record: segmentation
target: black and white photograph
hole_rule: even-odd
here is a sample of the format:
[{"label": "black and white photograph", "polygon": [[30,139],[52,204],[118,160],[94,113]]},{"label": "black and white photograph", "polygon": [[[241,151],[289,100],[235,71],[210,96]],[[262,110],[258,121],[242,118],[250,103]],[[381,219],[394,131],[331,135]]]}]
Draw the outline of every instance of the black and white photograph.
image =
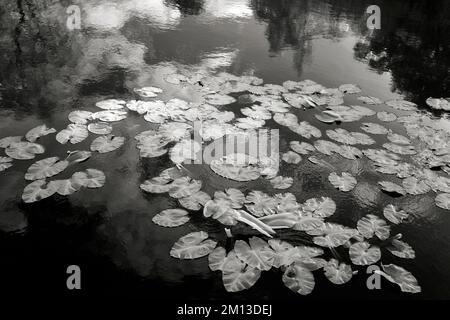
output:
[{"label": "black and white photograph", "polygon": [[145,299],[149,307],[162,308],[160,319],[272,319],[282,311],[297,314],[303,305],[325,300],[392,301],[450,300],[450,1],[397,0],[0,0],[0,292],[11,298],[113,299]]}]

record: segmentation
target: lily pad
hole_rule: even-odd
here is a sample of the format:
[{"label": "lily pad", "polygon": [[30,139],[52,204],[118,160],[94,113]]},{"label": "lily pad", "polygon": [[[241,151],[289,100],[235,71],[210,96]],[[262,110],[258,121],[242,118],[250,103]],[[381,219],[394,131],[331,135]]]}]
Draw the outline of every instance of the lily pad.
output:
[{"label": "lily pad", "polygon": [[338,224],[332,223],[325,223],[321,228],[309,231],[306,232],[314,237],[313,242],[317,245],[324,247],[338,247],[345,244],[352,238],[357,235],[358,231]]},{"label": "lily pad", "polygon": [[294,263],[287,268],[284,273],[282,279],[284,284],[291,290],[302,295],[307,295],[311,293],[315,287],[315,283],[314,276],[310,270],[300,264]]},{"label": "lily pad", "polygon": [[400,186],[394,183],[387,181],[382,181],[378,183],[383,191],[390,193],[396,194],[404,196],[406,193],[406,192],[403,187]]},{"label": "lily pad", "polygon": [[298,154],[292,151],[285,152],[282,156],[283,161],[290,164],[297,164],[301,162],[302,161],[302,157]]},{"label": "lily pad", "polygon": [[36,180],[26,186],[23,192],[22,196],[22,200],[26,203],[31,203],[42,200],[51,196],[57,191],[57,185],[47,184],[45,180]]},{"label": "lily pad", "polygon": [[302,211],[312,215],[317,218],[326,218],[331,216],[335,213],[336,209],[336,205],[334,201],[330,198],[326,197],[319,198],[315,198],[309,199],[304,203],[302,207]]},{"label": "lily pad", "polygon": [[340,91],[347,94],[356,94],[361,92],[361,90],[357,85],[353,84],[344,84],[339,87],[339,89]]},{"label": "lily pad", "polygon": [[125,107],[126,101],[122,100],[112,99],[108,99],[106,100],[100,101],[96,103],[96,106],[99,108],[106,110],[115,110],[122,109]]},{"label": "lily pad", "polygon": [[0,140],[0,148],[6,148],[12,144],[14,143],[21,142],[22,138],[22,136],[8,136],[10,137],[5,137],[1,139]]},{"label": "lily pad", "polygon": [[426,101],[427,105],[436,110],[439,110],[450,111],[450,100],[449,98],[445,99],[441,98],[442,99],[432,98],[428,98]]},{"label": "lily pad", "polygon": [[101,136],[93,140],[91,147],[90,146],[91,151],[96,151],[100,153],[107,153],[115,150],[119,148],[123,145],[125,141],[125,137],[119,137],[111,135],[106,135],[108,136]]},{"label": "lily pad", "polygon": [[203,257],[209,254],[213,251],[217,244],[218,243],[208,238],[208,233],[202,231],[190,233],[182,237],[175,243],[170,251],[170,255],[175,258],[182,259],[195,259]]},{"label": "lily pad", "polygon": [[163,92],[164,91],[160,88],[154,87],[144,87],[142,88],[135,88],[134,91],[137,94],[142,97],[147,98],[151,98],[155,97],[159,94]]},{"label": "lily pad", "polygon": [[216,191],[214,194],[214,198],[217,199],[222,199],[230,202],[232,208],[237,209],[238,209],[242,208],[246,200],[246,198],[244,194],[239,190],[234,188],[230,188],[225,190],[225,192],[221,191]]},{"label": "lily pad", "polygon": [[189,210],[196,211],[201,209],[211,198],[208,194],[202,191],[199,191],[187,197],[178,199],[180,205]]},{"label": "lily pad", "polygon": [[237,292],[248,289],[254,285],[257,282],[261,275],[261,271],[246,265],[245,263],[239,260],[236,255],[232,250],[228,255],[226,261],[225,265],[223,268],[223,273],[222,277],[224,286],[227,292]]},{"label": "lily pad", "polygon": [[177,227],[182,225],[189,221],[189,219],[188,212],[184,210],[180,209],[166,209],[154,216],[152,220],[154,223],[163,227]]},{"label": "lily pad", "polygon": [[273,188],[283,190],[290,188],[293,184],[293,178],[289,177],[286,177],[278,176],[270,180],[270,182]]},{"label": "lily pad", "polygon": [[431,188],[427,182],[427,181],[417,179],[417,178],[413,177],[409,177],[405,179],[404,179],[402,183],[404,188],[407,193],[414,195],[420,195],[428,193],[431,189]]},{"label": "lily pad", "polygon": [[70,112],[68,116],[69,121],[75,124],[85,125],[86,124],[91,120],[93,119],[93,113],[88,111],[80,110],[77,110]]},{"label": "lily pad", "polygon": [[240,259],[251,267],[255,268],[259,270],[264,270],[266,271],[272,268],[275,256],[275,252],[271,249],[267,242],[257,237],[253,237],[249,239],[249,244],[242,240],[237,240],[235,244],[234,250],[239,258]]},{"label": "lily pad", "polygon": [[31,142],[35,142],[38,138],[54,133],[56,133],[56,130],[53,128],[48,128],[45,124],[36,127],[27,132],[26,136],[25,136],[28,141]]},{"label": "lily pad", "polygon": [[367,96],[361,96],[357,98],[359,100],[366,104],[371,105],[377,105],[382,103],[383,102],[379,99],[375,97]]},{"label": "lily pad", "polygon": [[0,172],[4,171],[9,168],[13,166],[13,164],[11,162],[14,160],[13,159],[8,157],[4,157],[0,156]]},{"label": "lily pad", "polygon": [[246,204],[246,208],[255,216],[260,217],[267,215],[275,214],[278,203],[276,199],[260,191],[251,191],[247,196],[245,200]]},{"label": "lily pad", "polygon": [[225,178],[233,180],[242,182],[256,180],[260,177],[261,174],[258,166],[258,162],[255,158],[248,156],[244,154],[233,154],[221,158],[217,160],[212,160],[210,164],[210,168],[217,174]]},{"label": "lily pad", "polygon": [[334,284],[339,285],[346,283],[352,278],[353,274],[352,270],[350,266],[344,263],[339,263],[339,261],[335,259],[331,259],[324,267],[325,276]]},{"label": "lily pad", "polygon": [[381,252],[380,248],[376,246],[372,246],[367,242],[358,242],[351,245],[349,249],[349,255],[351,260],[353,264],[358,265],[365,265],[363,266],[371,265],[379,261],[381,257]]},{"label": "lily pad", "polygon": [[372,239],[375,235],[381,240],[385,240],[389,238],[390,232],[390,228],[387,224],[386,221],[374,215],[370,214],[360,219],[357,223],[357,228],[360,233],[367,239]]},{"label": "lily pad", "polygon": [[346,192],[353,190],[357,183],[357,181],[353,176],[348,173],[344,172],[343,172],[340,177],[337,173],[334,172],[330,174],[328,178],[330,182],[333,186],[341,191]]},{"label": "lily pad", "polygon": [[388,250],[395,256],[406,259],[414,259],[415,257],[415,252],[411,246],[405,242],[397,239],[393,239],[390,246],[387,247],[387,251]]},{"label": "lily pad", "polygon": [[399,224],[403,222],[404,220],[408,218],[409,214],[403,210],[399,210],[398,208],[391,204],[389,204],[384,208],[383,213],[384,217],[390,222],[395,224]]},{"label": "lily pad", "polygon": [[55,188],[56,188],[56,193],[57,193],[63,196],[67,196],[72,194],[80,190],[82,186],[76,183],[71,179],[66,179],[62,180],[54,180],[49,182],[48,184],[50,189]]},{"label": "lily pad", "polygon": [[295,152],[302,155],[307,155],[311,152],[313,152],[316,150],[314,146],[308,143],[304,142],[295,141],[291,141],[290,144],[290,148]]},{"label": "lily pad", "polygon": [[44,147],[40,144],[28,142],[14,142],[9,145],[5,150],[6,155],[13,159],[20,160],[30,160],[35,158],[36,154],[43,154],[45,151]]},{"label": "lily pad", "polygon": [[236,102],[236,99],[230,96],[221,94],[212,94],[205,96],[205,99],[208,104],[215,105],[227,105]]},{"label": "lily pad", "polygon": [[377,117],[380,121],[387,122],[392,122],[397,120],[397,118],[396,114],[382,111],[377,113]]},{"label": "lily pad", "polygon": [[402,100],[389,100],[391,101],[387,101],[386,104],[387,105],[395,109],[405,111],[414,111],[417,109],[417,105],[414,103],[408,101]]},{"label": "lily pad", "polygon": [[80,186],[88,188],[98,188],[102,187],[105,183],[106,179],[105,175],[102,171],[95,169],[88,169],[82,172],[78,172],[74,173],[71,179],[76,186]]},{"label": "lily pad", "polygon": [[107,135],[111,133],[112,131],[112,127],[109,123],[103,122],[96,122],[88,125],[88,127],[87,127],[89,132],[100,135]]},{"label": "lily pad", "polygon": [[106,122],[117,122],[123,120],[127,118],[127,112],[122,110],[107,110],[103,111],[97,112],[91,115],[93,120],[95,119]]},{"label": "lily pad", "polygon": [[68,142],[75,144],[79,143],[86,139],[88,137],[89,133],[86,126],[85,125],[77,124],[69,124],[67,128],[62,130],[56,135],[56,139],[59,143],[64,144]]},{"label": "lily pad", "polygon": [[36,162],[29,167],[25,175],[25,180],[39,180],[54,176],[65,170],[69,164],[69,162],[65,160],[61,161],[58,157],[51,157]]},{"label": "lily pad", "polygon": [[435,199],[436,206],[438,206],[438,207],[446,210],[450,210],[450,194],[446,193],[442,193],[442,194],[437,195]]},{"label": "lily pad", "polygon": [[201,190],[202,184],[203,183],[199,180],[195,180],[188,177],[180,177],[182,178],[175,179],[172,183],[169,191],[169,195],[172,197],[177,199],[184,198],[191,196]]},{"label": "lily pad", "polygon": [[402,292],[413,293],[421,293],[421,288],[418,283],[416,278],[408,271],[403,268],[393,264],[383,265],[383,271],[375,271],[384,276],[388,280],[393,283],[397,284],[400,288]]},{"label": "lily pad", "polygon": [[363,123],[361,127],[362,130],[368,133],[376,135],[384,135],[389,133],[389,130],[387,129],[383,126],[379,124],[375,123]]},{"label": "lily pad", "polygon": [[228,226],[232,226],[237,224],[238,220],[237,219],[237,215],[235,209],[231,208],[231,204],[227,200],[221,199],[214,199],[216,200],[211,200],[205,203],[203,211],[203,215],[208,218],[210,217],[217,220],[223,224]]}]

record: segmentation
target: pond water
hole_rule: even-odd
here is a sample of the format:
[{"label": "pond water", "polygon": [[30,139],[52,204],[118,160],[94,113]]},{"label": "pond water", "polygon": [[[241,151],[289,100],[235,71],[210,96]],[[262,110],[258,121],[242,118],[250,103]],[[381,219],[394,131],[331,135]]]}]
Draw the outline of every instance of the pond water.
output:
[{"label": "pond water", "polygon": [[[168,68],[197,68],[214,72],[224,71],[237,75],[253,75],[273,84],[310,79],[328,88],[334,88],[346,83],[356,83],[365,94],[385,101],[402,98],[415,103],[425,111],[427,97],[448,97],[450,82],[450,4],[446,1],[424,1],[302,0],[173,0],[73,1],[81,10],[81,30],[68,30],[66,9],[72,1],[0,1],[0,54],[0,137],[23,135],[29,130],[43,123],[60,131],[68,125],[67,115],[74,110],[96,111],[95,102],[111,98],[129,100],[137,98],[132,89],[153,85],[165,90],[158,98],[165,100],[176,98],[192,101],[192,93],[155,80]],[[332,285],[321,272],[315,272],[316,288],[306,297],[296,294],[284,286],[280,270],[266,271],[252,288],[238,293],[227,293],[223,287],[220,273],[209,271],[207,259],[177,260],[168,255],[172,245],[182,236],[190,232],[204,230],[224,243],[226,239],[222,225],[194,213],[188,224],[172,229],[161,228],[152,222],[153,216],[164,209],[178,207],[177,201],[164,194],[147,194],[140,190],[139,185],[172,165],[167,155],[158,158],[140,159],[134,138],[138,133],[155,127],[135,115],[113,125],[113,133],[126,139],[125,145],[111,153],[94,155],[87,161],[62,173],[66,179],[76,171],[94,167],[105,172],[107,182],[103,188],[91,190],[84,189],[68,197],[57,196],[27,205],[20,199],[25,185],[24,174],[34,161],[52,156],[64,157],[68,150],[88,150],[95,135],[76,145],[60,145],[52,134],[38,140],[47,150],[35,160],[15,161],[12,167],[0,173],[0,282],[4,290],[14,294],[31,294],[44,291],[51,294],[116,295],[187,299],[267,299],[350,298],[450,298],[450,214],[434,204],[435,193],[395,198],[379,191],[377,174],[367,173],[363,161],[345,168],[358,178],[358,187],[351,193],[337,192],[328,181],[329,169],[314,166],[305,159],[297,166],[282,164],[282,174],[294,177],[294,185],[290,190],[300,203],[317,196],[331,196],[338,206],[333,220],[354,228],[360,218],[370,213],[380,215],[387,203],[400,204],[412,214],[406,223],[392,227],[392,234],[400,233],[415,250],[416,259],[403,260],[386,254],[382,263],[395,263],[412,272],[422,286],[422,293],[414,295],[402,293],[396,285],[383,280],[381,290],[368,290],[366,286],[367,273],[362,268],[347,285]],[[256,189],[274,193],[267,182],[238,183],[216,176],[207,166],[189,168],[204,183],[204,190],[210,194],[228,187],[237,187],[245,192]],[[75,294],[66,290],[66,267],[73,264],[81,266],[83,289]],[[366,7],[379,4],[382,14],[382,29],[373,31],[366,28]],[[270,120],[268,125],[281,130],[280,147],[284,153],[290,140],[301,140],[298,135]],[[338,126],[319,123],[309,109],[296,111],[297,116],[312,123],[324,132]],[[363,104],[351,96],[345,96],[345,105]],[[445,114],[437,114],[443,128],[449,128]],[[350,131],[360,131],[357,123],[341,125]],[[401,124],[382,124],[405,134]],[[369,106],[379,111],[393,111],[385,105]],[[234,104],[225,109],[238,112],[240,105]],[[398,116],[408,114],[395,110]]]}]

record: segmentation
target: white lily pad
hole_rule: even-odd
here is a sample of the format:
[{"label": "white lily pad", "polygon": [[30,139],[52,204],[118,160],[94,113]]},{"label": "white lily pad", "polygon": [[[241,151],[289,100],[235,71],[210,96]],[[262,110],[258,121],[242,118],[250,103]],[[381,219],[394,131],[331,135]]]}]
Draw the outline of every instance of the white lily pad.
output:
[{"label": "white lily pad", "polygon": [[417,105],[414,103],[408,101],[402,100],[389,100],[391,101],[387,101],[386,104],[387,105],[395,109],[405,111],[414,111],[417,109]]},{"label": "white lily pad", "polygon": [[291,141],[290,144],[290,148],[295,152],[302,155],[307,155],[310,153],[315,151],[316,150],[314,146],[308,143],[304,142],[295,141]]},{"label": "white lily pad", "polygon": [[289,189],[293,184],[293,178],[289,177],[286,177],[278,176],[270,180],[270,182],[273,188],[276,189],[282,190]]},{"label": "white lily pad", "polygon": [[86,139],[88,137],[89,133],[86,126],[85,125],[77,124],[69,124],[67,128],[62,130],[56,135],[56,139],[59,143],[64,144],[68,142],[75,144],[79,143]]},{"label": "white lily pad", "polygon": [[294,263],[287,268],[284,273],[282,279],[284,284],[291,290],[302,295],[307,295],[311,293],[315,287],[315,283],[314,276],[310,270],[300,264]]},{"label": "white lily pad", "polygon": [[236,102],[236,99],[230,96],[221,94],[212,94],[205,96],[205,99],[208,104],[215,105],[227,105]]},{"label": "white lily pad", "polygon": [[69,164],[69,162],[65,160],[60,161],[59,157],[52,157],[40,160],[30,166],[27,171],[25,175],[25,180],[39,180],[54,176],[65,170]]},{"label": "white lily pad", "polygon": [[13,159],[20,160],[29,160],[34,159],[37,154],[43,154],[45,151],[44,147],[40,144],[28,142],[14,142],[9,145],[5,150],[6,155]]},{"label": "white lily pad", "polygon": [[409,214],[403,210],[399,210],[398,208],[391,204],[389,204],[384,208],[383,213],[384,217],[389,221],[394,224],[399,224],[403,222],[404,220],[408,218]]},{"label": "white lily pad", "polygon": [[13,160],[13,159],[8,157],[4,157],[0,156],[0,172],[4,171],[13,166],[12,162]]},{"label": "white lily pad", "polygon": [[172,183],[169,191],[169,195],[172,197],[177,199],[184,198],[191,196],[201,190],[202,184],[203,183],[199,180],[195,180],[188,177],[180,177],[182,178],[175,179]]},{"label": "white lily pad", "polygon": [[257,180],[261,175],[260,170],[258,166],[258,162],[255,158],[248,156],[244,154],[232,154],[216,160],[212,160],[210,164],[210,168],[217,174],[225,178],[233,180],[242,182],[247,181]]},{"label": "white lily pad", "polygon": [[450,99],[448,98],[444,99],[444,98],[439,99],[435,98],[428,98],[426,101],[427,105],[436,110],[439,110],[450,111]]},{"label": "white lily pad", "polygon": [[123,110],[106,110],[104,111],[100,111],[93,114],[92,113],[92,117],[93,121],[95,119],[106,122],[117,122],[123,120],[127,118],[127,112]]},{"label": "white lily pad", "polygon": [[112,99],[108,99],[106,100],[100,101],[96,103],[96,106],[99,108],[106,110],[117,110],[122,109],[125,107],[126,101],[122,100]]},{"label": "white lily pad", "polygon": [[432,190],[428,183],[424,180],[420,180],[415,177],[409,177],[405,179],[404,179],[402,183],[404,188],[407,193],[414,195],[420,195],[428,193],[428,192]]},{"label": "white lily pad", "polygon": [[49,188],[56,188],[56,193],[57,193],[63,196],[67,196],[72,194],[80,190],[82,187],[81,185],[75,182],[71,179],[66,179],[62,180],[55,180],[48,182]]},{"label": "white lily pad", "polygon": [[105,175],[102,171],[95,169],[88,169],[82,172],[78,172],[74,173],[71,179],[76,186],[80,186],[88,188],[99,188],[104,186],[106,179]]},{"label": "white lily pad", "polygon": [[178,199],[180,205],[189,210],[196,211],[201,209],[211,198],[208,194],[202,191],[199,191],[187,197]]},{"label": "white lily pad", "polygon": [[372,246],[367,242],[357,242],[351,245],[349,249],[349,255],[351,260],[353,264],[358,265],[363,265],[365,266],[374,264],[380,260],[381,256],[381,252],[380,248],[376,246]]},{"label": "white lily pad", "polygon": [[416,278],[408,271],[401,267],[397,266],[393,264],[388,265],[383,265],[383,272],[379,271],[377,273],[381,274],[388,280],[393,283],[397,284],[400,288],[402,292],[413,293],[421,293],[421,288],[418,283]]},{"label": "white lily pad", "polygon": [[31,203],[42,200],[51,196],[57,191],[57,185],[47,184],[45,180],[36,180],[29,184],[25,187],[22,196],[22,200],[26,203]]},{"label": "white lily pad", "polygon": [[27,132],[25,136],[28,141],[31,142],[35,142],[38,138],[54,133],[56,133],[56,130],[53,128],[48,128],[45,124],[36,127]]},{"label": "white lily pad", "polygon": [[259,270],[266,271],[272,268],[275,256],[275,252],[271,249],[268,243],[261,239],[257,237],[253,237],[249,239],[249,244],[242,240],[237,240],[234,247],[234,250],[236,254],[240,259],[251,267],[255,268]]},{"label": "white lily pad", "polygon": [[68,116],[69,121],[75,124],[85,125],[86,124],[93,118],[93,113],[88,111],[82,110],[75,110],[71,112],[70,112]]},{"label": "white lily pad", "polygon": [[182,225],[189,221],[189,218],[188,213],[186,210],[178,209],[167,209],[162,211],[156,215],[152,218],[152,221],[156,224],[163,227],[177,227]]},{"label": "white lily pad", "polygon": [[329,279],[328,280],[334,284],[339,285],[344,284],[351,280],[353,274],[352,270],[350,266],[344,263],[339,263],[339,261],[335,259],[331,259],[324,267],[325,276]]},{"label": "white lily pad", "polygon": [[320,218],[326,218],[331,216],[335,213],[336,209],[336,204],[331,198],[325,197],[315,198],[309,199],[304,203],[302,207],[302,211],[312,215],[313,217]]},{"label": "white lily pad", "polygon": [[0,148],[6,148],[12,144],[15,143],[21,142],[22,138],[22,136],[8,136],[10,137],[5,137],[1,139],[0,140]]},{"label": "white lily pad", "polygon": [[380,121],[387,122],[392,122],[397,120],[397,118],[396,114],[382,111],[377,113],[377,117]]},{"label": "white lily pad", "polygon": [[208,218],[210,217],[217,220],[223,224],[228,226],[232,226],[237,224],[237,215],[235,209],[231,208],[231,204],[227,200],[221,199],[217,199],[215,200],[211,200],[205,203],[203,211],[203,215]]},{"label": "white lily pad", "polygon": [[450,210],[450,194],[448,193],[444,193],[437,195],[435,199],[436,206],[438,206],[438,207],[446,210]]},{"label": "white lily pad", "polygon": [[403,187],[400,186],[394,183],[387,181],[382,181],[378,183],[383,191],[390,193],[402,195],[405,195],[406,193],[406,192]]},{"label": "white lily pad", "polygon": [[379,124],[375,123],[363,123],[361,127],[362,130],[368,133],[376,135],[384,135],[389,133],[389,130],[387,129],[383,126]]},{"label": "white lily pad", "polygon": [[379,99],[375,97],[367,96],[361,96],[357,98],[359,100],[366,104],[371,105],[377,105],[382,103],[383,102]]},{"label": "white lily pad", "polygon": [[372,239],[375,235],[381,240],[385,240],[389,238],[390,232],[390,228],[387,224],[386,221],[374,215],[370,214],[360,219],[357,223],[357,228],[360,233],[367,239]]},{"label": "white lily pad", "polygon": [[225,265],[223,268],[223,273],[222,277],[224,286],[227,292],[237,292],[245,290],[250,288],[257,282],[261,275],[261,271],[257,269],[248,266],[237,258],[237,257],[232,250],[227,256]]},{"label": "white lily pad", "polygon": [[297,164],[301,162],[302,161],[302,157],[298,154],[292,151],[285,152],[282,156],[283,161],[290,164]]},{"label": "white lily pad", "polygon": [[240,190],[233,188],[229,188],[224,191],[216,191],[214,194],[214,199],[222,199],[230,202],[232,208],[237,209],[241,209],[246,201],[246,197],[245,196]]},{"label": "white lily pad", "polygon": [[148,86],[150,87],[136,88],[135,87],[134,92],[140,96],[146,98],[151,98],[155,97],[159,94],[163,92],[164,91],[160,88],[154,87]]},{"label": "white lily pad", "polygon": [[326,223],[319,229],[307,231],[307,233],[315,237],[313,238],[313,242],[317,245],[324,247],[338,247],[345,244],[353,237],[357,235],[358,231],[338,224],[332,223]]},{"label": "white lily pad", "polygon": [[346,192],[353,190],[357,183],[357,181],[353,176],[348,173],[344,172],[343,172],[340,177],[337,173],[334,172],[330,174],[328,178],[330,182],[333,186],[341,191]]},{"label": "white lily pad", "polygon": [[387,247],[387,251],[388,250],[395,256],[405,259],[414,259],[415,257],[415,252],[411,246],[405,242],[397,239],[393,239],[390,246]]},{"label": "white lily pad", "polygon": [[88,125],[88,127],[87,127],[89,132],[100,135],[107,135],[111,133],[112,131],[112,127],[109,123],[103,122],[96,122]]},{"label": "white lily pad", "polygon": [[106,135],[108,136],[101,136],[94,139],[90,147],[91,151],[96,151],[100,153],[106,153],[111,152],[119,148],[123,145],[125,141],[125,137],[119,137],[111,135]]},{"label": "white lily pad", "polygon": [[208,239],[208,233],[202,231],[198,232],[193,232],[186,235],[180,238],[173,246],[170,251],[170,255],[175,258],[182,259],[195,259],[203,257],[209,254],[213,251],[217,244],[217,242],[210,239]]},{"label": "white lily pad", "polygon": [[353,84],[344,84],[340,86],[339,85],[339,90],[342,92],[346,94],[356,94],[361,92],[361,90],[357,85]]}]

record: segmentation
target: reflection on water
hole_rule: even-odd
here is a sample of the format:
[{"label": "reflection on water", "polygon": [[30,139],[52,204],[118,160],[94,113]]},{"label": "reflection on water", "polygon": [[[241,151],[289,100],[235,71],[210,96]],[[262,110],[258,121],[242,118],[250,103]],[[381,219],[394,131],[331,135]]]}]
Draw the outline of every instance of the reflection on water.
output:
[{"label": "reflection on water", "polygon": [[[66,26],[68,1],[13,1],[0,0],[0,50],[2,61],[0,65],[0,120],[1,136],[16,135],[44,122],[59,130],[64,128],[69,110],[91,108],[97,100],[109,97],[129,98],[133,88],[148,85],[165,86],[162,75],[183,67],[256,75],[271,83],[310,78],[331,88],[344,83],[358,83],[366,93],[385,100],[402,95],[422,105],[427,96],[448,96],[450,62],[449,29],[450,3],[446,1],[376,1],[344,0],[337,1],[253,0],[126,0],[122,1],[80,0],[82,30],[69,31]],[[0,227],[3,237],[9,238],[7,250],[10,261],[3,274],[12,274],[18,264],[29,263],[39,256],[50,258],[42,269],[55,270],[50,264],[63,264],[73,256],[90,265],[99,281],[90,288],[94,291],[120,293],[122,289],[149,292],[138,284],[140,277],[169,296],[174,287],[179,296],[188,295],[224,297],[221,285],[203,262],[181,263],[172,261],[167,253],[179,236],[198,229],[195,222],[172,232],[163,232],[150,221],[157,211],[176,205],[170,198],[142,195],[138,188],[141,180],[158,174],[167,164],[165,160],[141,162],[133,144],[129,144],[106,169],[104,158],[93,158],[89,165],[105,169],[110,185],[93,195],[81,192],[62,202],[26,207],[18,200],[25,183],[22,178],[29,163],[21,164],[0,175]],[[446,252],[450,239],[446,230],[450,222],[428,197],[407,199],[405,206],[415,214],[407,229],[398,231],[408,235],[420,261],[432,269],[413,265],[409,268],[421,278],[426,297],[450,297],[448,281],[450,258]],[[380,210],[379,204],[391,200],[377,190],[373,181],[357,186],[350,198],[340,199],[345,206],[337,215],[351,222],[372,210]],[[319,188],[326,183],[327,166],[342,166],[357,173],[367,170],[361,163],[329,163],[317,172],[305,168],[296,172],[297,198],[302,201],[325,191]],[[254,296],[297,298],[279,286],[279,282],[268,279],[267,288],[260,284],[240,298]],[[382,30],[367,31],[365,8],[370,4],[378,4],[382,9]],[[115,127],[116,132],[130,140],[149,125],[132,118]],[[176,97],[195,102],[193,91],[167,88],[162,99]],[[348,296],[356,294],[376,297],[378,293],[367,293],[362,279]],[[211,187],[222,187],[222,181],[202,173]],[[47,151],[62,156],[66,150],[58,146],[49,146]],[[107,276],[119,278],[117,286],[105,284]],[[442,286],[434,286],[435,274],[442,275]],[[221,231],[214,225],[201,227],[212,233]],[[334,295],[334,290],[328,289],[317,294]],[[207,291],[196,293],[191,290],[198,287]],[[42,143],[50,145],[52,140],[46,137]],[[98,269],[85,261],[98,262]],[[87,143],[76,148],[88,148]]]}]

